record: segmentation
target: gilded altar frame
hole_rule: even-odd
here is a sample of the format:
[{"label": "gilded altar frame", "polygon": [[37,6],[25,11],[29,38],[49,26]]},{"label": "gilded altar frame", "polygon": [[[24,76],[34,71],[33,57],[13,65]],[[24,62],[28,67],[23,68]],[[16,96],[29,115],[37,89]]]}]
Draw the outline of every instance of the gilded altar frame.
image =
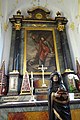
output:
[{"label": "gilded altar frame", "polygon": [[[30,31],[34,33],[35,31],[36,35],[39,31],[40,35],[42,33],[46,33],[47,34],[48,33],[53,35],[49,35],[53,37],[52,40],[53,38],[53,43],[52,43],[54,47],[55,59],[56,66],[56,70],[60,72],[60,67],[59,63],[58,54],[56,42],[56,38],[54,28],[52,27],[41,27],[37,26],[39,27],[25,27],[24,34],[24,55],[23,68],[23,73],[24,75],[25,71],[28,71],[28,72],[33,71],[35,75],[36,74],[39,74],[37,75],[41,74],[41,72],[37,70],[38,71],[35,71],[31,69],[29,71],[28,70],[28,66],[29,67],[27,63],[28,54],[26,53],[30,53],[27,51],[29,51],[28,42],[29,40],[28,39],[29,35],[28,35]],[[44,73],[46,74],[52,74],[50,73],[54,70],[52,69],[50,70],[48,72],[48,70]],[[32,53],[34,52],[33,50]]]}]

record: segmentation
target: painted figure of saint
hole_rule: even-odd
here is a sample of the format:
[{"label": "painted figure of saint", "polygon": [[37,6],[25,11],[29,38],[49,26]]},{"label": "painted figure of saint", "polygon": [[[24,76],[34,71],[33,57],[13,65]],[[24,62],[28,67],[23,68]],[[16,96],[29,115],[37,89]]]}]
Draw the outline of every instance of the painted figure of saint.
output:
[{"label": "painted figure of saint", "polygon": [[29,51],[27,55],[27,69],[29,72],[32,71],[37,72],[39,66],[43,66],[42,65],[48,68],[46,71],[51,72],[53,68],[54,71],[56,68],[56,60],[55,53],[54,44],[53,37],[51,32],[48,32],[44,31],[44,32],[37,30],[39,31],[35,31],[35,33],[31,31],[29,34],[28,42],[27,51]]},{"label": "painted figure of saint", "polygon": [[47,42],[49,41],[45,41],[47,40],[43,37],[39,38],[41,39],[36,41],[34,36],[32,36],[33,39],[36,43],[36,49],[38,54],[39,60],[39,66],[43,65],[41,64],[45,65],[45,61],[47,57],[48,53],[49,53],[53,50],[52,49],[49,43]]},{"label": "painted figure of saint", "polygon": [[39,65],[42,65],[43,64],[44,66],[46,58],[48,54],[50,51],[50,46],[48,42],[43,38],[45,37],[41,37],[41,38],[38,44],[39,46]]}]

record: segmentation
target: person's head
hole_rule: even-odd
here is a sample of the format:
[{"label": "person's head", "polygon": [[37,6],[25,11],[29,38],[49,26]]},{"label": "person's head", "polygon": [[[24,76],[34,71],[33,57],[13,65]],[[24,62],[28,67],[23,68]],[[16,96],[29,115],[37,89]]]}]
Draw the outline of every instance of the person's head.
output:
[{"label": "person's head", "polygon": [[55,82],[58,81],[58,75],[55,74],[53,77],[53,81]]},{"label": "person's head", "polygon": [[59,72],[58,74],[57,70],[56,72],[51,73],[50,78],[52,81],[53,82],[59,82],[60,84],[61,80],[61,76]]},{"label": "person's head", "polygon": [[44,41],[46,39],[43,37],[41,37],[41,40]]},{"label": "person's head", "polygon": [[32,39],[35,40],[35,36],[33,34]]}]

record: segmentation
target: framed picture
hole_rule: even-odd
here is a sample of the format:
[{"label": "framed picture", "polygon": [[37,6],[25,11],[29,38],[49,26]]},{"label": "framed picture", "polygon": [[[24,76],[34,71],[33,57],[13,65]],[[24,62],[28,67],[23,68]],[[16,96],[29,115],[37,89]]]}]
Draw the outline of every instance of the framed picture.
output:
[{"label": "framed picture", "polygon": [[8,95],[13,95],[11,94],[16,95],[17,95],[19,91],[18,90],[18,86],[19,76],[19,72],[17,71],[13,71],[9,73],[9,88]]},{"label": "framed picture", "polygon": [[38,73],[42,71],[38,69],[38,67],[43,65],[43,66],[47,68],[45,71],[46,73],[47,71],[47,74],[52,72],[53,71],[58,70],[58,71],[60,70],[59,66],[58,55],[56,44],[56,39],[54,31],[54,28],[40,27],[26,27],[25,30],[24,45],[24,66],[23,70],[24,72],[26,71],[31,72],[31,71],[35,72],[39,72]]}]

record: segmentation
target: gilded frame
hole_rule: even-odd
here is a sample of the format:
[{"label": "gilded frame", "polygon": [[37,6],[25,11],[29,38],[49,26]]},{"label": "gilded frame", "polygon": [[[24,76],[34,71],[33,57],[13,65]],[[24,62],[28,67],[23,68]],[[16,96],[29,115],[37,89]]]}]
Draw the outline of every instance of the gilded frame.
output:
[{"label": "gilded frame", "polygon": [[[23,67],[23,73],[24,75],[25,71],[31,72],[27,70],[28,67],[26,63],[27,59],[27,53],[30,53],[26,50],[29,50],[27,49],[28,41],[28,36],[29,32],[28,34],[29,31],[38,32],[38,31],[41,32],[39,31],[44,32],[45,32],[45,33],[49,31],[50,32],[51,32],[53,39],[53,43],[55,56],[56,68],[56,70],[60,72],[60,67],[59,63],[58,54],[56,42],[56,38],[54,28],[50,27],[49,28],[43,27],[26,27],[24,31],[24,54]],[[42,73],[40,71],[36,72],[32,70],[30,70],[34,72],[34,74],[38,74],[38,75]],[[50,74],[53,70],[49,71],[48,73],[48,71],[44,73],[46,74]]]}]

